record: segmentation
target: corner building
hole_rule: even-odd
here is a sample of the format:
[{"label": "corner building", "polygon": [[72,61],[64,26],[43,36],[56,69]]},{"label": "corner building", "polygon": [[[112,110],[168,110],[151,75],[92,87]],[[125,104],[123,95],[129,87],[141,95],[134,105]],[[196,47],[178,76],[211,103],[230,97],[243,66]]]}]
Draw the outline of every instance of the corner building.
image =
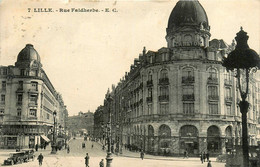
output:
[{"label": "corner building", "polygon": [[27,44],[25,48],[21,50],[17,57],[16,65],[4,66],[0,66],[0,123],[1,127],[0,140],[0,148],[34,148],[36,144],[40,145],[46,142],[50,142],[52,139],[54,120],[53,112],[56,111],[56,126],[60,134],[64,132],[65,123],[68,115],[68,112],[61,96],[55,89],[42,67],[39,54],[37,52],[31,44]]},{"label": "corner building", "polygon": [[[111,93],[113,98],[112,123],[116,141],[122,146],[126,144],[145,150],[148,154],[175,155],[183,154],[185,150],[190,155],[196,155],[202,152],[208,152],[212,155],[222,154],[230,151],[236,145],[240,145],[242,136],[241,117],[238,104],[240,97],[236,84],[236,79],[233,73],[228,73],[221,64],[222,57],[227,55],[235,46],[234,42],[230,45],[226,44],[223,40],[214,39],[210,41],[210,27],[206,12],[198,1],[179,0],[169,16],[166,38],[167,46],[162,48],[157,51],[148,51],[144,48],[143,52],[130,68],[130,72],[126,73],[115,88],[114,86]],[[248,113],[248,127],[249,145],[256,145],[259,140],[259,134],[260,130],[259,121],[259,82],[250,77],[250,93],[248,97],[251,106]],[[104,111],[108,112],[109,109],[104,104]],[[120,129],[115,130],[118,123]]]}]

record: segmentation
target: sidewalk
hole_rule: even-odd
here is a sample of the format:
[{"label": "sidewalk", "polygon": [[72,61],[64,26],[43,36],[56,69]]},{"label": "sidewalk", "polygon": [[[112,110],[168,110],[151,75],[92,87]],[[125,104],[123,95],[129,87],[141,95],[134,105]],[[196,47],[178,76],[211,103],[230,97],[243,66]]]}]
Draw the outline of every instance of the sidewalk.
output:
[{"label": "sidewalk", "polygon": [[[185,158],[185,159],[182,157],[165,156],[158,156],[160,155],[156,156],[156,155],[145,154],[144,159],[162,160],[171,161],[200,161],[200,157],[193,157]],[[135,152],[124,149],[122,150],[122,154],[117,154],[119,155],[113,154],[113,157],[121,157],[136,158],[140,158],[140,152]],[[209,159],[213,162],[216,162],[216,157],[213,157]],[[101,148],[102,147],[102,143],[100,141],[98,142],[94,142],[100,144]]]}]

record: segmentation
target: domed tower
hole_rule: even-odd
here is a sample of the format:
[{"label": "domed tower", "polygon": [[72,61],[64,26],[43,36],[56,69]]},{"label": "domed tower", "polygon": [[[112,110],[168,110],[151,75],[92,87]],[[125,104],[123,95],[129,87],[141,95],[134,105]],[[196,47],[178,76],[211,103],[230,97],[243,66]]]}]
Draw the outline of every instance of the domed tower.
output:
[{"label": "domed tower", "polygon": [[15,66],[22,68],[38,68],[42,67],[40,60],[40,57],[38,53],[34,48],[32,44],[28,44],[25,46],[26,47],[22,49],[18,55],[17,60],[15,64]]},{"label": "domed tower", "polygon": [[210,33],[210,27],[208,22],[208,18],[204,9],[198,0],[179,0],[176,5],[172,11],[168,21],[168,26],[166,30],[167,32],[166,39],[168,44],[168,48],[191,47],[199,47],[203,48],[208,47],[209,43]]}]

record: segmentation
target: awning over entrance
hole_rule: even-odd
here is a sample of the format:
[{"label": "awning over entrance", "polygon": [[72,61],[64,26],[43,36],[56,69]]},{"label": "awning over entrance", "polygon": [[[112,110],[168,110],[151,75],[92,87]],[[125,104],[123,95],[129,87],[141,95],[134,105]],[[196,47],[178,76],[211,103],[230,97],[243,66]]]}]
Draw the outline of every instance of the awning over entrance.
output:
[{"label": "awning over entrance", "polygon": [[46,142],[50,142],[50,139],[44,135],[41,135],[41,136]]}]

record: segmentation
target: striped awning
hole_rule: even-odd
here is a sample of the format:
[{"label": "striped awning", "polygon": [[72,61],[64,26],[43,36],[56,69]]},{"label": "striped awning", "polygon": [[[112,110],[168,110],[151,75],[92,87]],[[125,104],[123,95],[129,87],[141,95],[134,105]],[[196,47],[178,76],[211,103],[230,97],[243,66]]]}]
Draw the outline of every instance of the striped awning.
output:
[{"label": "striped awning", "polygon": [[50,139],[44,135],[41,135],[41,136],[46,142],[50,142]]}]

